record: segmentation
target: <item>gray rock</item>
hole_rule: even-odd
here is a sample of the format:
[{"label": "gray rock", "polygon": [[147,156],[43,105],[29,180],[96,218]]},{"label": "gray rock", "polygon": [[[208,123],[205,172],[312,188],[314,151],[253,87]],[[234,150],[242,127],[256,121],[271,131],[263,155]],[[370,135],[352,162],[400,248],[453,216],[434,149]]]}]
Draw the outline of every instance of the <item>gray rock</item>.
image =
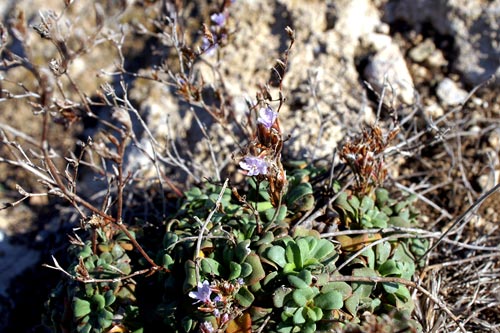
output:
[{"label": "gray rock", "polygon": [[378,37],[375,33],[371,39],[372,44],[379,49],[373,57],[365,69],[364,74],[366,79],[375,89],[380,94],[385,84],[386,88],[385,94],[390,100],[394,97],[406,104],[412,104],[414,101],[414,88],[412,78],[405,61],[404,57],[399,48],[391,39],[389,36],[382,35],[383,39]]},{"label": "gray rock", "polygon": [[454,81],[449,78],[444,78],[438,85],[436,91],[438,97],[443,105],[453,106],[454,105],[458,105],[464,102],[468,94],[466,91],[458,87],[458,86]]},{"label": "gray rock", "polygon": [[[466,82],[472,85],[476,85],[486,80],[492,75],[500,76],[500,0],[489,1],[451,0],[438,1],[432,0],[403,0],[387,3],[385,20],[392,22],[399,20],[403,20],[410,24],[422,28],[422,24],[429,22],[438,33],[454,37],[456,58],[452,65],[455,70],[462,73]],[[500,86],[500,80],[496,79],[496,84]]]}]

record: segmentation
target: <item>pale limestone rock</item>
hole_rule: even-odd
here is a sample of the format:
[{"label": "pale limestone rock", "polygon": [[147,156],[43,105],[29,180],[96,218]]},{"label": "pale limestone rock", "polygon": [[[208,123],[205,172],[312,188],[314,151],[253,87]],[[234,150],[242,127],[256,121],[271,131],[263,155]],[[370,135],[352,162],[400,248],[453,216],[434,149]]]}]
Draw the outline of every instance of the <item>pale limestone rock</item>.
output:
[{"label": "pale limestone rock", "polygon": [[385,94],[389,100],[394,97],[406,104],[412,104],[414,101],[414,93],[413,80],[407,66],[404,58],[398,46],[391,40],[389,36],[373,34],[374,35],[369,37],[373,47],[377,50],[375,54],[370,60],[364,71],[365,78],[376,90],[380,94],[385,84]]},{"label": "pale limestone rock", "polygon": [[455,45],[456,58],[452,65],[455,70],[462,73],[467,82],[473,86],[481,83],[492,75],[497,75],[495,85],[500,85],[500,45],[499,41],[500,21],[500,1],[468,0],[447,0],[443,1],[427,0],[403,0],[389,2],[385,11],[385,19],[390,22],[398,20],[403,20],[414,27],[418,31],[424,23],[430,23],[435,30],[443,35],[453,36]]},{"label": "pale limestone rock", "polygon": [[449,78],[445,78],[437,85],[436,93],[442,104],[446,106],[451,106],[458,105],[464,102],[467,97],[468,93],[463,89],[459,88],[455,82]]}]

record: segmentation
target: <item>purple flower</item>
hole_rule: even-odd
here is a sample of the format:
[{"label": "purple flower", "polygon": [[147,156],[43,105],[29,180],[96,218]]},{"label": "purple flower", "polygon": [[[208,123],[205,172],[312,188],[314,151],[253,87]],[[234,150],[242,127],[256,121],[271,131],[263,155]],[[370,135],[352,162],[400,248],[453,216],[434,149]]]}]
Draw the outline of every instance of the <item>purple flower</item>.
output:
[{"label": "purple flower", "polygon": [[265,128],[270,129],[274,124],[278,116],[278,113],[274,111],[271,107],[268,106],[264,108],[264,107],[259,110],[259,116],[257,120],[258,123],[264,125]]},{"label": "purple flower", "polygon": [[267,167],[268,169],[267,162],[263,159],[258,157],[252,156],[247,156],[239,164],[241,168],[248,171],[247,175],[250,176],[254,176],[262,174],[267,174]]},{"label": "purple flower", "polygon": [[225,312],[222,316],[221,321],[221,325],[223,325],[229,321],[229,315],[226,313]]},{"label": "purple flower", "polygon": [[206,321],[202,323],[201,323],[200,327],[200,331],[204,333],[210,333],[214,332],[214,330],[213,326],[210,322]]},{"label": "purple flower", "polygon": [[202,44],[201,48],[205,53],[208,56],[212,56],[214,55],[218,45],[217,44],[215,38],[215,36],[212,37],[214,37],[214,41],[212,44],[210,41],[207,37],[203,37],[202,40]]},{"label": "purple flower", "polygon": [[191,291],[188,296],[197,300],[197,302],[208,303],[210,302],[210,299],[211,291],[209,282],[205,280],[202,284],[198,282],[197,291]]},{"label": "purple flower", "polygon": [[224,25],[226,21],[226,17],[224,13],[215,13],[210,16],[212,22],[216,24],[216,25],[220,27],[224,26]]}]

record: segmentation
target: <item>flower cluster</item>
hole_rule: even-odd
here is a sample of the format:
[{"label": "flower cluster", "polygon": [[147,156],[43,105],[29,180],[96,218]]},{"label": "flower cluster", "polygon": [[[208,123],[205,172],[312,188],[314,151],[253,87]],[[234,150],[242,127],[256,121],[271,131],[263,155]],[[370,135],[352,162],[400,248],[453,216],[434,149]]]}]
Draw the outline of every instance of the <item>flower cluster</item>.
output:
[{"label": "flower cluster", "polygon": [[211,14],[210,18],[212,23],[210,28],[204,27],[201,49],[208,56],[214,55],[218,45],[222,43],[227,37],[227,30],[225,26],[228,16],[226,11],[224,12]]},{"label": "flower cluster", "polygon": [[[268,171],[268,163],[264,157],[259,155],[260,156],[246,156],[239,164],[242,169],[247,171],[247,176],[267,175]],[[263,127],[263,131],[270,132],[272,127],[274,126],[276,122],[278,117],[278,113],[268,106],[260,108],[257,123]]]},{"label": "flower cluster", "polygon": [[200,332],[207,333],[216,332],[215,328],[220,328],[226,325],[229,321],[235,317],[235,312],[234,310],[237,305],[235,302],[234,297],[244,283],[243,279],[239,279],[233,282],[223,281],[214,281],[211,286],[209,281],[206,280],[198,284],[196,291],[191,291],[188,295],[195,300],[195,304],[201,303],[198,309],[205,313],[211,313],[213,316],[211,321],[205,321],[200,324]]},{"label": "flower cluster", "polygon": [[[266,179],[269,183],[269,191],[273,205],[278,205],[287,183],[285,172],[281,163],[281,150],[283,145],[283,141],[278,119],[279,113],[266,104],[265,106],[260,108],[258,112],[257,123],[257,129],[255,137],[249,144],[247,153],[239,163],[239,166],[245,171],[247,176],[258,176],[262,179]],[[269,94],[264,95],[269,96]]]}]

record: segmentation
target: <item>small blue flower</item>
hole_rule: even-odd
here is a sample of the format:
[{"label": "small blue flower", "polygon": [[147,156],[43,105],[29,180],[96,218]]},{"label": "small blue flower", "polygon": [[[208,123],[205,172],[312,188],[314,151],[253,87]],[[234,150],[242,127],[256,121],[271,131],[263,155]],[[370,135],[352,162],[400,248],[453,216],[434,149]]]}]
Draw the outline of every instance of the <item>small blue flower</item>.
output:
[{"label": "small blue flower", "polygon": [[267,174],[267,170],[268,166],[266,161],[263,159],[258,157],[252,156],[247,156],[239,164],[241,168],[248,171],[246,175],[251,176],[263,175]]},{"label": "small blue flower", "polygon": [[212,44],[210,41],[207,37],[203,37],[202,40],[202,44],[201,48],[205,53],[208,56],[213,56],[218,46],[215,39],[215,36],[212,37],[214,37],[214,41]]},{"label": "small blue flower", "polygon": [[271,107],[268,106],[264,108],[264,107],[259,110],[259,116],[257,120],[258,123],[264,125],[265,128],[270,129],[274,124],[278,116],[278,113],[274,111]]},{"label": "small blue flower", "polygon": [[211,300],[210,299],[211,291],[209,282],[205,280],[202,284],[198,282],[197,291],[192,291],[189,293],[189,297],[198,300],[194,303],[200,302],[205,303],[205,304],[210,302]]},{"label": "small blue flower", "polygon": [[221,13],[215,13],[210,16],[212,22],[216,24],[216,25],[220,27],[224,26],[225,22],[226,22],[226,18],[225,14]]}]

